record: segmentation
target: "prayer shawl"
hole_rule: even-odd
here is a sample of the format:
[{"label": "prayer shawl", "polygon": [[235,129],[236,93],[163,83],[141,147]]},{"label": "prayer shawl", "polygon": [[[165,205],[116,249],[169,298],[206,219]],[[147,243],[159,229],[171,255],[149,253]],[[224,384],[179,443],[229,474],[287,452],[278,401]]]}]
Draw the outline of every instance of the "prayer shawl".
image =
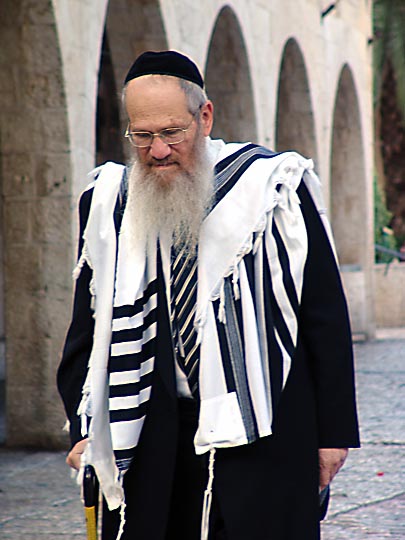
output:
[{"label": "prayer shawl", "polygon": [[[201,229],[198,254],[198,296],[195,323],[201,348],[199,368],[200,418],[195,440],[195,453],[200,454],[216,448],[244,445],[271,434],[273,411],[288,376],[297,341],[299,309],[307,251],[307,234],[296,190],[303,177],[320,213],[324,215],[320,183],[313,171],[313,162],[293,152],[276,154],[262,147],[251,144],[226,144],[221,141],[209,141],[220,149],[215,170],[215,202]],[[84,461],[93,464],[110,509],[123,508],[122,475],[128,468],[144,422],[151,390],[156,332],[157,284],[157,239],[131,244],[125,211],[117,244],[113,214],[122,181],[123,166],[108,163],[90,173],[95,177],[93,198],[84,237],[84,245],[76,273],[86,261],[93,270],[91,289],[94,302],[95,330],[87,377],[78,414],[82,415],[83,436],[90,417],[89,438]],[[163,234],[158,239],[168,302],[170,297],[170,257],[171,239]]]}]

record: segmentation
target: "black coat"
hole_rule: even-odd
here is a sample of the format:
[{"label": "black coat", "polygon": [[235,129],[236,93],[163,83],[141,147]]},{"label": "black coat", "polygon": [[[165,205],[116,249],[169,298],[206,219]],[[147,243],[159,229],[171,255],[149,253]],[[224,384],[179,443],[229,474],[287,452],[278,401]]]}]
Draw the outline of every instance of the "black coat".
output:
[{"label": "black coat", "polygon": [[[247,446],[218,450],[216,455],[214,491],[230,540],[315,540],[319,537],[318,472],[318,448],[358,447],[359,441],[354,386],[352,347],[349,320],[338,269],[321,220],[305,185],[301,182],[298,192],[308,233],[309,245],[299,317],[298,345],[289,376],[274,417],[273,434]],[[171,352],[166,299],[161,298],[158,320],[158,346],[150,405],[133,465],[126,475],[127,531],[124,538],[132,538],[133,530],[137,540],[167,540],[165,534],[175,467],[179,432],[178,403],[175,387],[174,364]],[[71,425],[72,445],[81,438],[76,414],[92,344],[94,323],[90,307],[89,281],[91,277],[91,270],[85,265],[76,284],[72,321],[67,336],[58,375],[58,385]],[[82,235],[90,207],[92,190],[85,192],[80,201],[80,230]],[[106,518],[112,523],[118,516]],[[116,207],[116,223],[120,217]]]}]

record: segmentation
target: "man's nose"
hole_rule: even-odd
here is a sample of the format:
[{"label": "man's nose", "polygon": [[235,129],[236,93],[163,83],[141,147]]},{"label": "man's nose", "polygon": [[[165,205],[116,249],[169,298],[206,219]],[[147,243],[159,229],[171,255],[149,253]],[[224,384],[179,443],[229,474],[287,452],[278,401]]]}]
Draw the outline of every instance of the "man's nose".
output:
[{"label": "man's nose", "polygon": [[169,145],[162,141],[162,140],[159,136],[155,136],[150,147],[150,154],[153,158],[161,160],[167,157],[171,154],[171,149],[170,145]]}]

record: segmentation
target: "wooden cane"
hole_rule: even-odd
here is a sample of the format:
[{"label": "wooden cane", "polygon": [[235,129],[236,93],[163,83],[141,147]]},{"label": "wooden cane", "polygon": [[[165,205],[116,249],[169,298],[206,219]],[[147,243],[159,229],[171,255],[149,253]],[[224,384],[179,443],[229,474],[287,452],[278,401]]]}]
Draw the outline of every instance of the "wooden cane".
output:
[{"label": "wooden cane", "polygon": [[98,499],[99,484],[93,467],[90,465],[86,465],[84,470],[83,483],[83,488],[84,506],[86,522],[87,536],[87,540],[97,540],[97,521]]}]

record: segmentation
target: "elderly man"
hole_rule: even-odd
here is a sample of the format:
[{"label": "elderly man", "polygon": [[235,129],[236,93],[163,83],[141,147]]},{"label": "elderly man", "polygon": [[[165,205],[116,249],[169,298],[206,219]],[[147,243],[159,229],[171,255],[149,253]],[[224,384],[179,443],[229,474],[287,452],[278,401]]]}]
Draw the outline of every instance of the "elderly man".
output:
[{"label": "elderly man", "polygon": [[328,486],[346,458],[347,448],[359,445],[354,389],[351,337],[346,306],[321,200],[321,190],[310,161],[293,152],[277,153],[253,144],[229,144],[209,138],[213,122],[213,104],[207,99],[200,71],[190,59],[174,51],[146,52],[134,62],[125,80],[124,101],[128,117],[127,137],[133,148],[133,162],[126,167],[110,162],[96,169],[80,203],[80,238],[73,315],[58,374],[58,383],[70,422],[72,447],[66,462],[76,469],[88,463],[94,466],[104,496],[103,539],[172,540],[314,540],[319,538],[319,491]]}]

